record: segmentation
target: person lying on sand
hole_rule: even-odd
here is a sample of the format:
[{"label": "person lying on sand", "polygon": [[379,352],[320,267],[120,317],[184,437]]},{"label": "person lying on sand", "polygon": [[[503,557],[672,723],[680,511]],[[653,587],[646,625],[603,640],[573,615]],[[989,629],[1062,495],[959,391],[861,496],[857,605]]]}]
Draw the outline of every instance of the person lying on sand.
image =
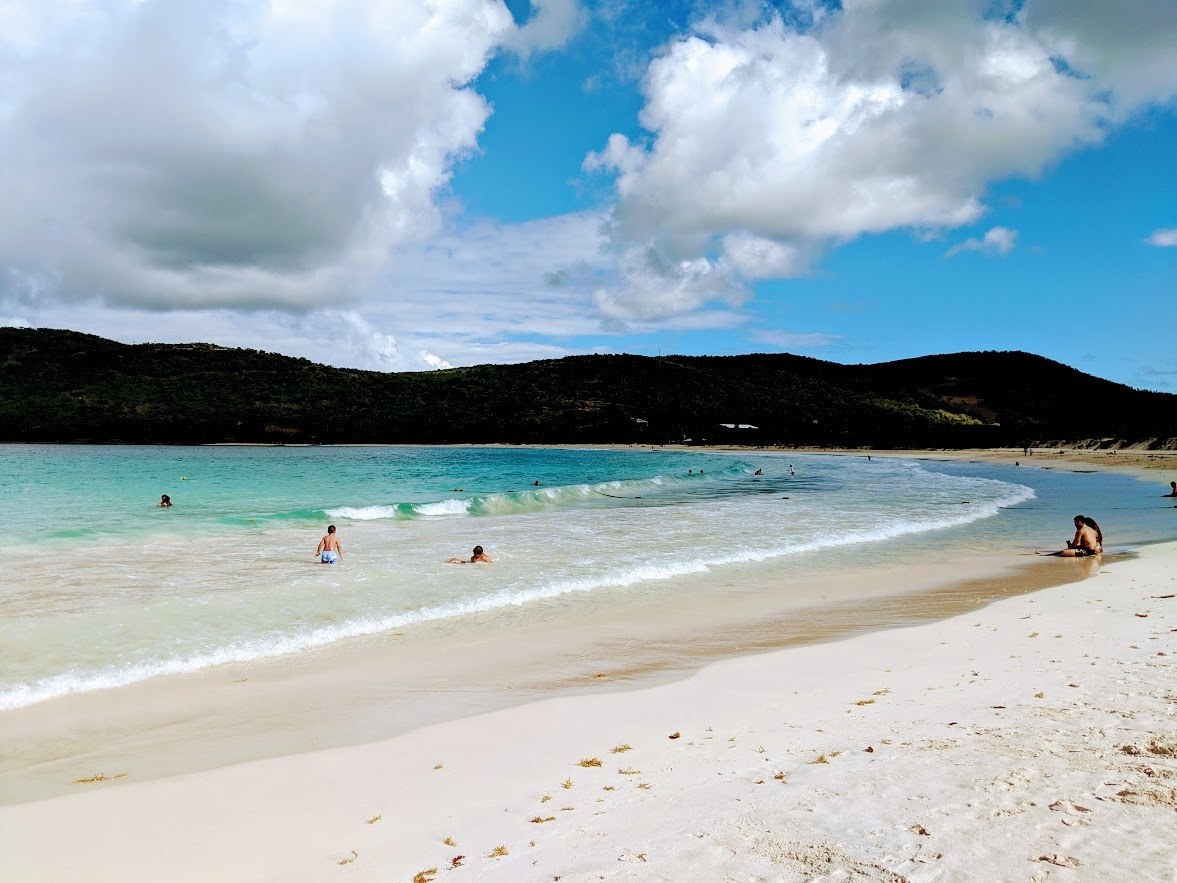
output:
[{"label": "person lying on sand", "polygon": [[472,556],[468,561],[465,559],[454,557],[447,560],[446,564],[483,563],[492,563],[492,560],[485,553],[482,546],[478,545],[473,548]]},{"label": "person lying on sand", "polygon": [[1090,516],[1076,515],[1074,519],[1076,530],[1074,538],[1067,542],[1067,548],[1053,553],[1044,553],[1065,557],[1085,557],[1098,555],[1102,553],[1102,533],[1097,523]]}]

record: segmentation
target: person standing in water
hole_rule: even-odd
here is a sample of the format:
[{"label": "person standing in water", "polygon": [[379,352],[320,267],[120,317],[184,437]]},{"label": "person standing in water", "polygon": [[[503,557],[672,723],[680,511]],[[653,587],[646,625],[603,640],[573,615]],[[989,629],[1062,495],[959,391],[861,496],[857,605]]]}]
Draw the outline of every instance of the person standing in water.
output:
[{"label": "person standing in water", "polygon": [[173,505],[168,494],[163,494],[157,508],[167,508]]},{"label": "person standing in water", "polygon": [[343,554],[341,544],[336,533],[336,528],[333,524],[327,528],[327,533],[320,541],[315,553],[322,564],[335,564],[342,561]]},{"label": "person standing in water", "polygon": [[1170,484],[1171,488],[1171,492],[1162,496],[1169,497],[1177,497],[1177,481],[1171,481]]}]

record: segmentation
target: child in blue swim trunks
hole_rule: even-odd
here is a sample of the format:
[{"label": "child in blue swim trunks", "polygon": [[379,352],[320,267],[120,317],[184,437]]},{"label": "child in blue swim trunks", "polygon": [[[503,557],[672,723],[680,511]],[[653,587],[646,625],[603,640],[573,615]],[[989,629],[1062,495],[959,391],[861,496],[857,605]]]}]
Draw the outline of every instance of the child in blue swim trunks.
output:
[{"label": "child in blue swim trunks", "polygon": [[342,547],[337,535],[335,525],[330,525],[327,530],[327,534],[320,541],[315,553],[322,564],[335,564],[342,561]]}]

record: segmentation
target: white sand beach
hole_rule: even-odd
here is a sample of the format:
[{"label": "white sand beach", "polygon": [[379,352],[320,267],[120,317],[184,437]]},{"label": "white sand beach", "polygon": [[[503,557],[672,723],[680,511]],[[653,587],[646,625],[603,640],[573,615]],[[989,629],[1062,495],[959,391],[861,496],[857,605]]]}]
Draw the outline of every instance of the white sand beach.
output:
[{"label": "white sand beach", "polygon": [[383,742],[269,759],[153,781],[135,782],[134,769],[92,771],[108,778],[79,784],[70,796],[0,807],[0,872],[11,880],[598,880],[1173,880],[1177,874],[1177,543],[1144,548],[1138,558],[1105,566],[1089,580],[1003,600],[948,620],[716,662],[684,680],[629,692],[565,696],[423,728]]}]

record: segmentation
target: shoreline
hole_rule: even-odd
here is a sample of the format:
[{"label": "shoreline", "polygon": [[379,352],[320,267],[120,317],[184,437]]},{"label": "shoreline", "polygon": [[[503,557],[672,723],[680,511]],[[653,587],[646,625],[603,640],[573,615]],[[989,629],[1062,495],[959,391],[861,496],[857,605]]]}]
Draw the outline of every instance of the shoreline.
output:
[{"label": "shoreline", "polygon": [[68,797],[0,808],[0,853],[17,879],[250,879],[319,880],[335,872],[366,880],[431,878],[452,880],[713,879],[734,875],[803,880],[822,875],[873,880],[1050,878],[1167,880],[1177,868],[1177,832],[1170,823],[1177,804],[1177,725],[1172,718],[1177,667],[1177,543],[1166,543],[1078,583],[1005,599],[947,620],[719,661],[683,680],[639,690],[554,698],[419,729],[387,741],[265,760],[156,781],[114,780],[82,784]]},{"label": "shoreline", "polygon": [[[667,627],[657,609],[650,609],[638,628],[611,629],[606,615],[596,622],[579,622],[562,632],[551,622],[473,643],[451,645],[444,655],[453,664],[446,681],[445,667],[429,669],[429,635],[422,637],[406,656],[390,655],[387,640],[349,642],[346,652],[328,654],[327,663],[318,653],[300,654],[296,659],[240,664],[194,675],[158,679],[140,686],[68,697],[67,701],[16,710],[28,724],[10,732],[26,745],[36,743],[45,726],[66,726],[76,734],[75,750],[58,751],[61,746],[45,746],[48,757],[28,758],[30,767],[58,783],[49,789],[21,791],[29,782],[7,777],[8,792],[0,804],[0,829],[10,821],[19,828],[50,807],[64,810],[68,819],[68,836],[88,843],[85,835],[75,834],[75,811],[117,814],[126,813],[151,829],[150,812],[135,803],[151,793],[181,804],[203,837],[221,788],[233,788],[264,802],[251,804],[257,813],[275,812],[272,828],[242,822],[261,841],[273,845],[261,850],[256,868],[235,854],[241,843],[222,842],[217,856],[186,858],[195,879],[251,867],[242,878],[318,879],[336,870],[306,856],[289,867],[278,845],[281,831],[295,829],[322,850],[321,831],[336,830],[339,820],[319,816],[307,831],[300,820],[319,811],[310,805],[319,801],[325,781],[298,794],[286,792],[284,782],[301,780],[305,764],[314,769],[328,763],[353,796],[358,783],[373,779],[373,769],[387,770],[388,756],[415,744],[417,761],[436,731],[467,742],[489,720],[510,720],[505,729],[494,726],[461,750],[478,762],[468,775],[471,782],[500,765],[503,751],[513,758],[517,742],[544,758],[551,748],[534,744],[535,732],[553,722],[537,709],[553,703],[571,703],[581,709],[598,702],[626,707],[625,696],[668,695],[657,692],[682,690],[713,677],[712,671],[735,665],[749,665],[747,678],[763,684],[762,691],[775,702],[792,701],[775,691],[812,657],[836,668],[847,663],[834,648],[884,645],[894,651],[898,635],[922,635],[911,651],[933,656],[943,644],[932,640],[939,628],[950,629],[964,615],[984,615],[1017,601],[1033,605],[1040,596],[1054,596],[1071,588],[1081,590],[1107,573],[1117,592],[1137,587],[1126,574],[1139,568],[1136,560],[1067,561],[1035,559],[1021,560],[1009,555],[951,564],[952,582],[944,579],[949,569],[943,560],[924,559],[921,563],[894,567],[880,580],[863,569],[841,571],[832,577],[872,591],[865,600],[846,603],[842,612],[820,604],[778,612],[775,618],[758,616],[751,606],[745,615],[703,631],[698,620],[684,615],[677,632]],[[111,878],[135,878],[142,866],[144,876],[184,878],[170,856],[184,854],[187,847],[162,833],[160,842],[169,850],[152,865],[120,865],[119,842],[124,857],[137,851],[138,845],[108,830],[113,845],[89,844],[110,864]],[[441,694],[426,699],[393,731],[370,713],[424,692]],[[489,879],[533,879],[527,866],[503,860],[488,863],[472,853],[468,862],[480,865]],[[350,863],[342,868],[365,879],[386,879],[404,850],[421,844],[400,839],[395,850],[383,856],[384,865],[361,872]],[[394,782],[404,773],[419,788],[407,802],[430,807],[436,777],[398,769],[385,781]],[[455,792],[453,811],[476,828],[486,822],[487,809]],[[730,710],[722,693],[746,689],[741,683],[685,700],[726,715]],[[825,695],[814,680],[808,694],[799,689],[795,713],[803,715]],[[710,812],[704,804],[690,804],[690,795],[710,779],[696,779],[689,785],[681,783],[680,797],[700,818]],[[1159,554],[1171,565],[1177,543],[1142,547],[1140,557],[1149,563]],[[100,873],[65,864],[52,879],[106,879]],[[308,724],[306,716],[291,718],[291,707],[323,705],[319,730]],[[226,746],[254,741],[267,726],[272,741],[261,740],[262,751],[234,755]],[[418,821],[397,809],[382,814],[407,832],[420,831]],[[800,635],[781,635],[782,621],[809,613],[815,620],[795,627]],[[620,858],[608,858],[589,849],[593,871],[613,869]],[[1024,575],[1032,568],[1056,577],[1047,590]],[[187,755],[187,767],[158,762],[169,751]],[[763,453],[802,453],[864,455],[863,451],[793,450]],[[471,658],[484,660],[475,684],[462,677],[470,671]],[[636,809],[633,830],[641,831],[655,823]],[[304,728],[300,738],[283,738],[280,733],[291,723]],[[564,819],[562,805],[548,812],[545,804],[541,818]],[[641,657],[632,648],[652,642],[657,652]],[[0,848],[24,855],[19,838],[6,848],[0,832]],[[560,848],[546,860],[566,869]],[[635,858],[636,878],[646,879],[641,872],[654,870]],[[97,773],[110,777],[109,781],[75,783]],[[605,636],[595,644],[584,638],[596,628]],[[822,730],[833,732],[841,718],[831,717]],[[555,802],[565,795],[555,784],[548,786]],[[573,745],[579,734],[566,731],[563,744]],[[339,730],[351,727],[352,737],[339,741]],[[709,875],[728,871],[724,864],[706,870]],[[881,456],[908,456],[908,452],[876,452]],[[281,769],[277,782],[263,770]],[[205,754],[192,763],[192,746]],[[598,799],[612,800],[613,792],[603,792]],[[602,757],[606,765],[625,758]],[[1072,634],[1087,626],[1067,625]],[[538,833],[545,823],[525,827]],[[750,704],[740,712],[756,716]],[[86,706],[92,716],[74,714]],[[123,794],[140,795],[125,804]],[[422,865],[407,873],[406,879],[427,866]],[[658,872],[675,879],[678,871]],[[951,596],[943,605],[937,599],[939,595]],[[828,630],[821,637],[815,622]],[[847,620],[865,612],[856,624]],[[580,767],[570,777],[586,775]],[[971,582],[961,574],[978,574]],[[1007,621],[1001,628],[1021,626]],[[929,451],[931,459],[945,452]],[[435,846],[441,836],[426,841]],[[722,767],[710,774],[725,775]],[[524,848],[511,846],[512,855]],[[276,811],[270,800],[283,805]],[[518,773],[524,782],[529,772]]]},{"label": "shoreline", "polygon": [[[611,609],[588,616],[563,613],[518,621],[500,633],[475,639],[447,635],[432,623],[413,630],[344,640],[315,649],[149,679],[114,688],[71,694],[4,711],[8,751],[0,763],[0,806],[71,794],[73,780],[95,769],[133,768],[138,781],[204,772],[228,765],[396,737],[414,729],[564,695],[635,690],[686,679],[717,661],[935,621],[1009,597],[1086,579],[1100,567],[1131,559],[1131,552],[1092,559],[1051,560],[1029,555],[991,555],[953,562],[952,579],[944,579],[943,562],[922,559],[884,567],[843,564],[782,602],[766,604],[758,598],[775,583],[771,572],[729,596],[718,619],[713,604],[666,606],[666,599],[653,600],[620,619]],[[674,583],[689,596],[693,585],[714,580],[712,573]]]},{"label": "shoreline", "polygon": [[[1177,450],[1151,450],[1143,448],[1124,448],[1116,450],[1082,449],[1036,449],[1029,458],[1022,453],[1022,449],[1009,448],[953,449],[921,449],[906,451],[835,449],[798,449],[799,453],[823,453],[842,456],[859,456],[898,457],[956,462],[975,460],[999,465],[1012,466],[1020,463],[1022,468],[1067,469],[1074,471],[1095,471],[1134,476],[1144,482],[1160,481],[1157,487],[1166,486],[1170,480],[1177,480]],[[1167,474],[1170,478],[1164,481],[1159,480]],[[1158,490],[1158,497],[1165,496]]]}]

